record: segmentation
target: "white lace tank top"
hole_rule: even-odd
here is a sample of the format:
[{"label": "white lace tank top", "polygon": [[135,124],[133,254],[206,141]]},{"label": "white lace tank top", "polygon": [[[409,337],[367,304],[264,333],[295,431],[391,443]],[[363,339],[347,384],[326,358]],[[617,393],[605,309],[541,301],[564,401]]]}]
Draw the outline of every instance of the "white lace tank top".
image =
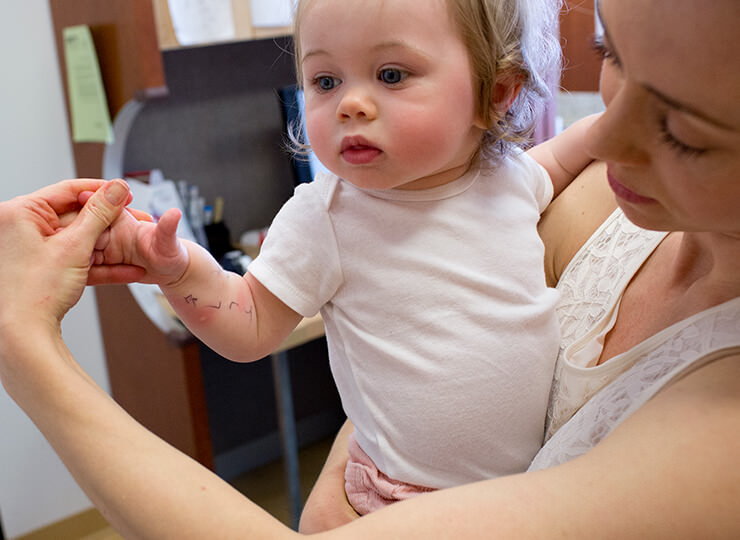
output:
[{"label": "white lace tank top", "polygon": [[556,367],[547,418],[546,442],[531,464],[529,470],[538,470],[568,461],[586,452],[604,438],[620,423],[672,380],[736,349],[740,350],[740,296],[690,317],[667,328],[629,350],[600,365],[594,365],[600,356],[604,336],[614,323],[618,306],[625,288],[639,268],[662,240],[667,233],[643,230],[629,222],[620,210],[616,210],[602,225],[576,255],[565,270],[557,286],[562,296],[557,310],[562,330],[562,342]]}]

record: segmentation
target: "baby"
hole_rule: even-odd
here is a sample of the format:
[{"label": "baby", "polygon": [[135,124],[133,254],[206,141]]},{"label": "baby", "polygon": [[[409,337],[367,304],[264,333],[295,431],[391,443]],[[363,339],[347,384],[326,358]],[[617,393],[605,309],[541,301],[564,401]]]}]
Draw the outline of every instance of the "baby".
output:
[{"label": "baby", "polygon": [[243,277],[224,271],[204,249],[174,237],[179,212],[169,210],[156,225],[124,218],[115,224],[104,250],[105,261],[144,267],[147,281],[157,283],[187,327],[216,352],[235,361],[252,361],[268,355],[303,318],[320,311],[324,320],[332,371],[347,415],[354,426],[346,475],[348,499],[359,513],[367,513],[393,501],[438,488],[524,471],[541,445],[549,391],[559,342],[555,291],[545,286],[542,245],[535,226],[548,203],[589,161],[579,145],[585,126],[580,124],[526,154],[521,148],[529,139],[541,103],[548,97],[546,78],[557,72],[560,50],[555,29],[560,3],[556,0],[427,0],[421,8],[418,0],[300,0],[296,14],[295,39],[298,78],[305,91],[305,124],[314,154],[332,172],[300,186],[274,219],[261,251]]}]

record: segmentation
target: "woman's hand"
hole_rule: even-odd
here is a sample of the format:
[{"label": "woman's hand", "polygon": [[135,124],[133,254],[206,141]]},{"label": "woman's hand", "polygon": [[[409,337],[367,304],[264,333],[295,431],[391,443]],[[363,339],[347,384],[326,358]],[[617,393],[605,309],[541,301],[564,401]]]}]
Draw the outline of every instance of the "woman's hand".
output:
[{"label": "woman's hand", "polygon": [[[121,180],[110,181],[78,179],[65,181],[44,188],[31,194],[0,203],[0,252],[4,256],[0,269],[0,336],[8,336],[11,331],[18,330],[25,336],[29,330],[26,325],[46,324],[58,331],[59,323],[67,311],[78,301],[87,282],[94,247],[100,236],[116,218],[130,198],[128,185]],[[133,278],[142,273],[139,269],[127,269],[127,278]],[[91,191],[95,192],[83,206],[80,194]]]},{"label": "woman's hand", "polygon": [[[181,215],[179,210],[171,209],[165,212],[155,225],[151,216],[143,211],[127,208],[97,240],[88,277],[88,285],[96,285],[136,281],[165,285],[179,278],[188,266],[189,256],[187,250],[176,235],[178,225]],[[78,200],[83,204],[92,196],[93,192],[82,192]]]},{"label": "woman's hand", "polygon": [[109,230],[104,233],[97,242],[88,283],[92,285],[120,282],[125,279],[127,270],[137,269],[141,272],[136,281],[166,285],[176,282],[184,273],[188,266],[190,257],[184,242],[177,238],[176,233],[181,214],[178,209],[170,209],[161,216],[156,224],[128,211],[122,213]]}]

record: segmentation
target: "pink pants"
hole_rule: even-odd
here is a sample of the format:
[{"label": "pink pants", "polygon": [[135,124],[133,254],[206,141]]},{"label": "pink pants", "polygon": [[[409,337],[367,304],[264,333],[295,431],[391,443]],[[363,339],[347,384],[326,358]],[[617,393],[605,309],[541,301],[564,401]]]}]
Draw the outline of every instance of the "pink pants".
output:
[{"label": "pink pants", "polygon": [[349,451],[349,459],[345,471],[345,489],[348,500],[358,514],[363,515],[387,506],[397,501],[404,500],[423,493],[433,491],[435,489],[406,483],[391,478],[379,470],[371,459],[361,448],[352,433],[349,439],[348,447]]}]

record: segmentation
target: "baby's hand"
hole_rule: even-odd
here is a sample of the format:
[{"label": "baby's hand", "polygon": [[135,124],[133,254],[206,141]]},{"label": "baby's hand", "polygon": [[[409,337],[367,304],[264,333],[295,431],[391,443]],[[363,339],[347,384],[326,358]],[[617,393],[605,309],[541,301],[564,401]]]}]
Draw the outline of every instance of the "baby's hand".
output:
[{"label": "baby's hand", "polygon": [[159,220],[157,224],[137,219],[125,210],[109,229],[101,236],[96,244],[88,279],[89,284],[117,283],[127,281],[126,276],[138,271],[136,281],[161,285],[169,285],[175,282],[184,274],[189,262],[188,252],[182,241],[177,238],[176,232],[181,213],[176,209],[169,209]]}]

